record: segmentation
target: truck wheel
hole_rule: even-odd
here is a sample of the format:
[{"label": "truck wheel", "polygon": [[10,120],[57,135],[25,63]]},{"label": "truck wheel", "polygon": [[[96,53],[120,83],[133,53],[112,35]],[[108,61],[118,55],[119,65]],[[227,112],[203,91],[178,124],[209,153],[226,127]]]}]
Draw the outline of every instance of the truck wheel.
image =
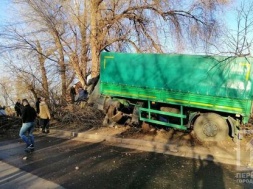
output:
[{"label": "truck wheel", "polygon": [[193,131],[194,129],[194,134],[199,141],[202,142],[210,142],[221,141],[226,139],[229,133],[229,129],[227,124],[225,120],[220,115],[213,113],[206,113],[201,115],[195,120]]}]

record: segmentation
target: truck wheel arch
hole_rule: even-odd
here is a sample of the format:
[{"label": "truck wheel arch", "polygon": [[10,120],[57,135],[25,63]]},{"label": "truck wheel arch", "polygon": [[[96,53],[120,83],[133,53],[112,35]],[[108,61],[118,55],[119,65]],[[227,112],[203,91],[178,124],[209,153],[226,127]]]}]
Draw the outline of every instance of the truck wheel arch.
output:
[{"label": "truck wheel arch", "polygon": [[195,123],[196,119],[202,114],[199,112],[194,112],[190,114],[189,117],[187,127],[191,129],[193,129],[194,121]]}]

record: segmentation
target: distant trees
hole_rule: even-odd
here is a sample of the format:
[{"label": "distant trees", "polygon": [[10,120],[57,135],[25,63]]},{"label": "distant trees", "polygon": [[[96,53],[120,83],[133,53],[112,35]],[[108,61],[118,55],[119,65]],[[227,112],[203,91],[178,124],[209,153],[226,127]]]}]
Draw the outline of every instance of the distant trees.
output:
[{"label": "distant trees", "polygon": [[0,106],[4,106],[2,105],[8,106],[9,104],[13,99],[12,100],[11,95],[13,92],[13,88],[12,88],[10,83],[8,82],[8,78],[4,77],[2,77],[0,83],[0,89],[1,93],[0,102]]},{"label": "distant trees", "polygon": [[[53,0],[55,1],[47,0],[40,1],[34,0],[14,0],[17,9],[19,14],[18,20],[19,24],[13,25],[12,23],[0,33],[2,43],[0,46],[0,52],[7,52],[13,54],[21,53],[25,54],[23,62],[30,62],[29,66],[36,68],[36,74],[18,66],[19,60],[12,55],[10,67],[17,70],[14,74],[30,86],[28,88],[35,96],[42,95],[52,99],[52,92],[60,94],[62,101],[66,100],[67,93],[67,89],[76,76],[84,87],[87,83],[87,75],[89,70],[95,78],[99,73],[99,56],[102,50],[108,51],[131,52],[156,52],[160,53],[177,52],[183,52],[186,47],[190,44],[203,44],[211,41],[215,38],[218,31],[218,20],[215,15],[219,7],[226,5],[227,1],[221,0],[199,0],[195,1],[181,0],[183,1],[173,0],[169,1],[165,0],[129,0],[125,1],[121,0]],[[30,77],[24,77],[23,74]]]}]

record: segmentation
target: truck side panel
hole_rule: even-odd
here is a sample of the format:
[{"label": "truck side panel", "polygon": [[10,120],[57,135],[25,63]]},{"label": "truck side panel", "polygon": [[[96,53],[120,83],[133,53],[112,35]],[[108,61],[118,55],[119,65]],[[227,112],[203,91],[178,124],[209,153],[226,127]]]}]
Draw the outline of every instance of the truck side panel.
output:
[{"label": "truck side panel", "polygon": [[112,53],[101,53],[101,92],[106,95],[154,101],[205,109],[231,113],[238,113],[248,117],[251,111],[252,89],[250,59],[240,58],[216,57],[185,55],[172,55],[150,54],[134,54]]}]

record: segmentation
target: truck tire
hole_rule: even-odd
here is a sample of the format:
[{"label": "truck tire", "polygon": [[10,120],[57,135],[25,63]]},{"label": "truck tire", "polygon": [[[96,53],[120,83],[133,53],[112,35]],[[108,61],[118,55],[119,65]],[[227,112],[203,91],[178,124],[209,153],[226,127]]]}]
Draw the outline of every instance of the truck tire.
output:
[{"label": "truck tire", "polygon": [[212,142],[225,140],[229,135],[229,129],[226,120],[219,115],[214,113],[204,113],[206,114],[201,114],[196,120],[194,124],[194,128],[193,129],[195,137],[201,142]]}]

